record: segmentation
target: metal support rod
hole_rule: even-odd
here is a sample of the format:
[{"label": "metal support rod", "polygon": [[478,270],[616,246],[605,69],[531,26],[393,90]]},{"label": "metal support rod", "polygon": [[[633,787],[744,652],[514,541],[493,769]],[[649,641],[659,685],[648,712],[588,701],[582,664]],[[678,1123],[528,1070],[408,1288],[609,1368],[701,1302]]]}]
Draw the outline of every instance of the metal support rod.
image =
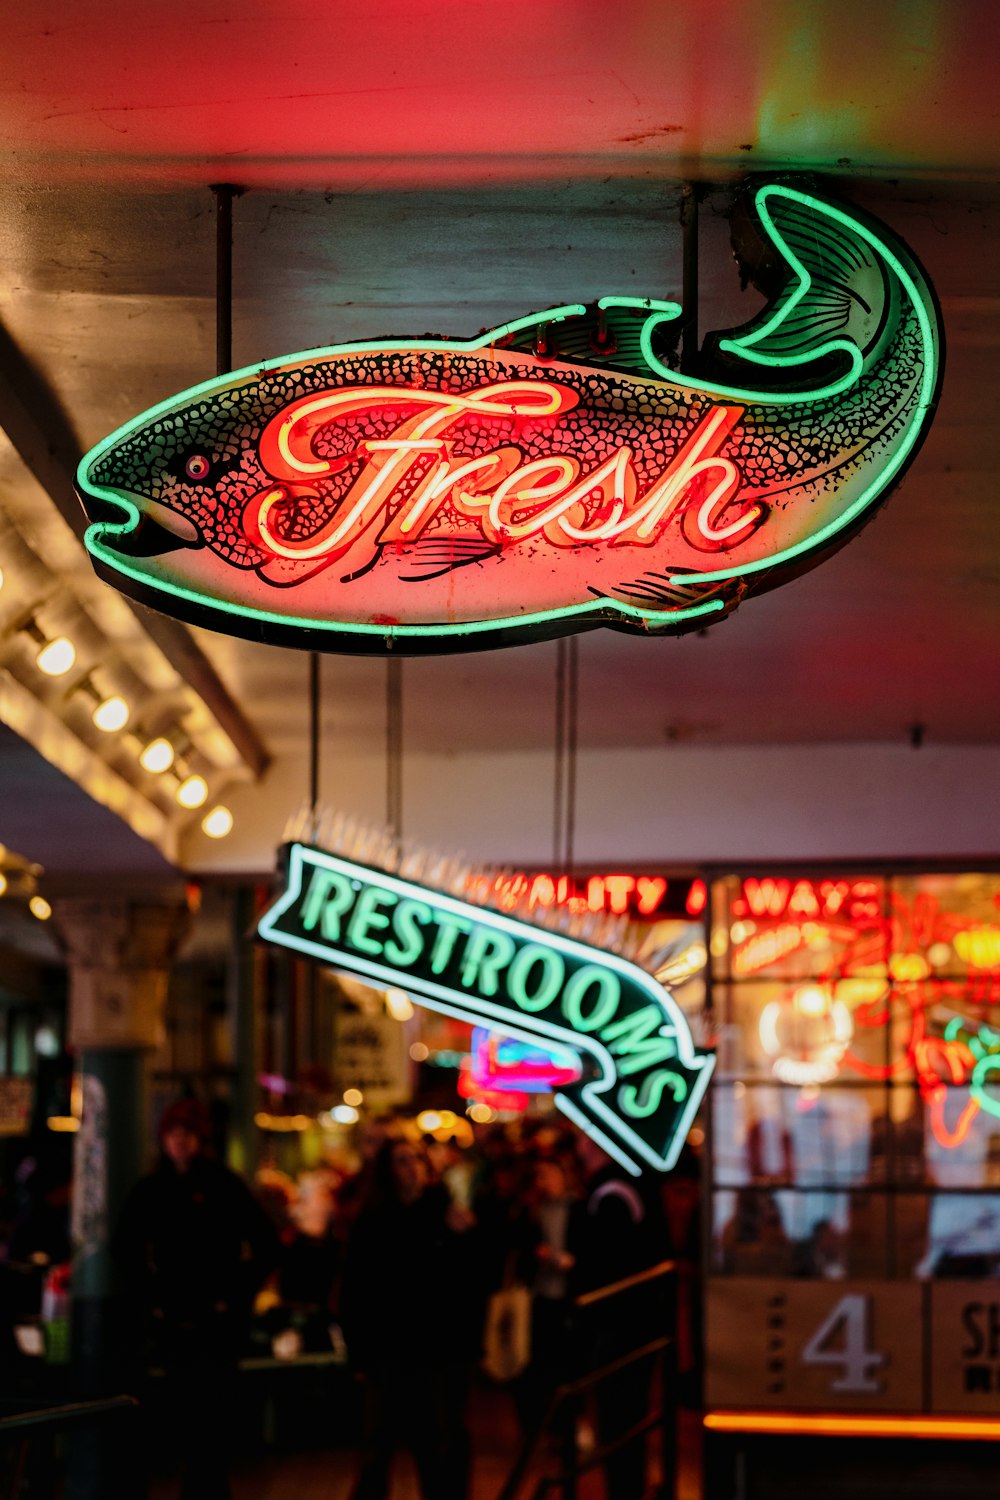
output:
[{"label": "metal support rod", "polygon": [[566,638],[560,638],[557,643],[555,695],[555,757],[553,799],[553,868],[558,872],[562,866],[563,852],[565,773],[565,730],[566,664]]},{"label": "metal support rod", "polygon": [[573,876],[575,844],[576,788],[578,728],[578,689],[579,637],[573,636],[568,641],[566,752],[565,838],[563,866],[566,874]]},{"label": "metal support rod", "polygon": [[312,830],[312,836],[315,837],[319,788],[320,707],[320,660],[318,652],[310,652],[309,657],[309,799]]},{"label": "metal support rod", "polygon": [[[676,1500],[677,1490],[677,1347],[675,1327],[663,1348],[660,1363],[661,1371],[660,1474],[660,1493],[663,1500]],[[673,1319],[676,1324],[676,1290],[672,1309]]]},{"label": "metal support rod", "polygon": [[697,359],[699,344],[699,326],[698,309],[699,295],[698,272],[698,207],[701,195],[700,184],[685,183],[682,192],[681,215],[682,239],[682,302],[683,306],[680,354],[680,371],[688,375],[693,372]]},{"label": "metal support rod", "polygon": [[[315,840],[318,836],[319,771],[321,729],[320,718],[320,654],[314,651],[309,654],[309,788],[311,837]],[[300,1060],[311,1066],[319,1061],[317,1046],[319,1025],[319,965],[309,963],[302,999],[305,1011],[299,1054]]]},{"label": "metal support rod", "polygon": [[579,1475],[576,1445],[576,1425],[577,1401],[570,1397],[568,1413],[564,1413],[564,1431],[562,1441],[562,1488],[564,1500],[576,1500],[579,1493]]},{"label": "metal support rod", "polygon": [[403,739],[402,660],[397,656],[389,656],[386,664],[386,823],[398,851],[403,837],[403,798],[402,779]]},{"label": "metal support rod", "polygon": [[241,190],[230,184],[213,184],[211,189],[216,201],[216,374],[221,375],[229,372],[233,367],[232,352],[232,255],[233,243],[232,220],[232,205]]},{"label": "metal support rod", "polygon": [[578,717],[578,638],[572,637],[559,639],[556,672],[553,857],[555,870],[572,875],[574,862]]}]

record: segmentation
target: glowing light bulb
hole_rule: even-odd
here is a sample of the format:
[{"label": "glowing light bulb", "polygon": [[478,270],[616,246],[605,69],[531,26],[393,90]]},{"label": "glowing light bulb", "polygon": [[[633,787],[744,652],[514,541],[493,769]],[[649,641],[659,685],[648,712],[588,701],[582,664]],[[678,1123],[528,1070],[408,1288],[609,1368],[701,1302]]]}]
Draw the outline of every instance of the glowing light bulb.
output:
[{"label": "glowing light bulb", "polygon": [[174,756],[174,749],[170,741],[160,736],[148,743],[140,755],[140,765],[146,770],[154,774],[160,774],[166,771],[173,764]]},{"label": "glowing light bulb", "polygon": [[360,1089],[354,1088],[350,1088],[344,1091],[343,1100],[346,1105],[354,1107],[360,1106],[363,1102],[363,1093]]},{"label": "glowing light bulb", "polygon": [[422,1062],[426,1061],[429,1055],[429,1048],[422,1042],[414,1042],[409,1049],[409,1054],[412,1060],[418,1062]]},{"label": "glowing light bulb", "polygon": [[7,889],[8,885],[7,877],[0,871],[0,898],[4,895]]},{"label": "glowing light bulb", "polygon": [[428,1133],[440,1129],[442,1121],[439,1113],[431,1110],[424,1110],[417,1116],[416,1123],[421,1130]]},{"label": "glowing light bulb", "polygon": [[181,782],[176,791],[176,800],[183,807],[191,809],[201,806],[207,800],[208,790],[206,781],[199,774],[189,776]]},{"label": "glowing light bulb", "polygon": [[76,651],[74,645],[68,638],[60,636],[46,643],[36,654],[36,666],[46,675],[56,677],[64,675],[71,669],[76,660]]},{"label": "glowing light bulb", "polygon": [[793,1000],[794,1007],[801,1015],[811,1017],[820,1017],[825,1015],[829,1008],[829,998],[820,988],[805,986],[796,991]]},{"label": "glowing light bulb", "polygon": [[483,1124],[488,1123],[494,1118],[494,1112],[491,1107],[484,1102],[479,1101],[471,1104],[468,1108],[467,1112],[469,1116],[474,1122]]},{"label": "glowing light bulb", "polygon": [[43,921],[48,920],[52,914],[52,909],[50,903],[43,897],[39,895],[34,895],[29,902],[29,910],[38,920]]},{"label": "glowing light bulb", "polygon": [[232,831],[234,820],[231,811],[223,805],[219,805],[214,808],[203,818],[201,826],[204,833],[210,838],[219,839],[226,837]]},{"label": "glowing light bulb", "polygon": [[112,695],[97,705],[92,714],[92,721],[97,728],[106,733],[116,732],[127,724],[130,714],[129,706],[120,695]]},{"label": "glowing light bulb", "polygon": [[397,1021],[404,1022],[412,1018],[414,1011],[413,1005],[405,992],[399,989],[389,989],[385,995],[385,1003],[388,1014]]},{"label": "glowing light bulb", "polygon": [[340,1124],[352,1124],[356,1123],[359,1117],[358,1112],[354,1107],[344,1104],[334,1107],[330,1113],[333,1120]]}]

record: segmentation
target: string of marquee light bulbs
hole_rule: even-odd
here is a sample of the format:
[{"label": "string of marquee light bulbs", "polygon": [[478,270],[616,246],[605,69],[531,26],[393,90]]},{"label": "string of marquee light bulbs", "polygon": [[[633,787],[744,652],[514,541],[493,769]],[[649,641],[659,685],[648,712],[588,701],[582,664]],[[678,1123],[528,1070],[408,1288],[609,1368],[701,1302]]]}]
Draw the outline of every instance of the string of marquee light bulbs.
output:
[{"label": "string of marquee light bulbs", "polygon": [[[24,646],[15,660],[23,682],[31,667],[62,689],[66,703],[76,695],[87,702],[87,717],[92,728],[108,739],[117,736],[147,775],[160,779],[170,773],[173,800],[186,811],[199,810],[209,799],[209,782],[196,766],[200,763],[191,736],[180,715],[173,713],[170,723],[151,727],[149,716],[136,709],[136,700],[149,692],[146,683],[132,674],[129,687],[120,662],[110,659],[106,640],[96,645],[92,637],[86,652],[72,638],[76,631],[64,621],[50,598],[21,609],[14,602],[10,635],[20,638]],[[210,838],[224,838],[232,829],[232,815],[226,807],[218,803],[203,814],[202,829]],[[0,592],[6,593],[9,580],[0,567]],[[38,908],[46,904],[39,897]],[[83,657],[90,656],[89,667]]]}]

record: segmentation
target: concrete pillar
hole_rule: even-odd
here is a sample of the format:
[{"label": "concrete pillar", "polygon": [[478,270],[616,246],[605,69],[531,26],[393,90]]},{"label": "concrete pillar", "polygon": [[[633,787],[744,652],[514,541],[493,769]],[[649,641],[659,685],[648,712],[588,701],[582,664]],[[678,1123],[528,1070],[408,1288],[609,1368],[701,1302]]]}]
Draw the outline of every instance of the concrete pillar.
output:
[{"label": "concrete pillar", "polygon": [[61,898],[54,902],[54,915],[65,948],[69,973],[69,1042],[76,1055],[82,1094],[82,1122],[74,1144],[73,1205],[73,1340],[76,1371],[82,1388],[100,1390],[105,1372],[107,1310],[114,1283],[109,1243],[124,1196],[143,1170],[147,1155],[145,1092],[145,1057],[161,1040],[171,964],[190,918],[182,893],[167,897],[143,898],[109,895],[105,898]]}]

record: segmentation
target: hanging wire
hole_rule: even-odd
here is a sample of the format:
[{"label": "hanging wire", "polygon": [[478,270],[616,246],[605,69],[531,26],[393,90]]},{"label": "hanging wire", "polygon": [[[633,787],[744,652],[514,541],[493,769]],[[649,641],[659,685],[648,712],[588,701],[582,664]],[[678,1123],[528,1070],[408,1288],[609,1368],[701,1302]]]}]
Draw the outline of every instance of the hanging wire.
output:
[{"label": "hanging wire", "polygon": [[575,635],[567,640],[566,753],[565,834],[563,868],[566,874],[573,875],[575,848],[576,792],[578,727],[578,681],[579,641]]},{"label": "hanging wire", "polygon": [[319,789],[320,711],[320,658],[318,652],[310,652],[309,657],[309,786],[310,836],[314,841],[317,836]]},{"label": "hanging wire", "polygon": [[555,764],[553,842],[554,868],[561,873],[572,875],[574,862],[578,725],[578,638],[560,638],[557,649],[556,680]]},{"label": "hanging wire", "polygon": [[403,802],[402,779],[403,739],[402,710],[402,660],[397,656],[388,656],[386,665],[386,824],[398,857],[403,837]]},{"label": "hanging wire", "polygon": [[566,638],[560,638],[557,643],[555,698],[555,730],[554,741],[555,751],[553,805],[553,866],[556,871],[560,869],[562,861],[564,817],[565,745],[566,650]]}]

